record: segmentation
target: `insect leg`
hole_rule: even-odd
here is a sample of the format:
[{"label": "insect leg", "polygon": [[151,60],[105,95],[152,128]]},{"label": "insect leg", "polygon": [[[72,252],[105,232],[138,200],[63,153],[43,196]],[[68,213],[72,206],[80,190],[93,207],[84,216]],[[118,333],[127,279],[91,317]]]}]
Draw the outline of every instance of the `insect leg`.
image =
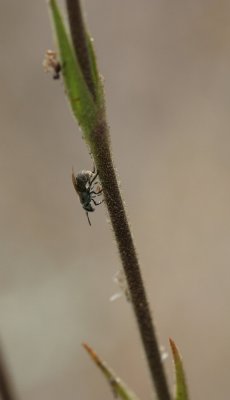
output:
[{"label": "insect leg", "polygon": [[91,226],[91,222],[90,221],[88,212],[86,210],[86,215],[90,226]]},{"label": "insect leg", "polygon": [[96,206],[97,206],[104,202],[104,199],[99,202],[96,202],[93,197],[91,200],[94,204]]},{"label": "insect leg", "polygon": [[98,175],[98,172],[97,172],[90,182],[90,186],[91,186],[93,182],[94,182]]},{"label": "insect leg", "polygon": [[94,185],[90,184],[91,188],[94,188],[95,185],[99,185],[99,182],[97,181],[93,183],[93,184]]},{"label": "insect leg", "polygon": [[97,192],[93,191],[90,191],[90,194],[100,195],[103,191],[102,189]]}]

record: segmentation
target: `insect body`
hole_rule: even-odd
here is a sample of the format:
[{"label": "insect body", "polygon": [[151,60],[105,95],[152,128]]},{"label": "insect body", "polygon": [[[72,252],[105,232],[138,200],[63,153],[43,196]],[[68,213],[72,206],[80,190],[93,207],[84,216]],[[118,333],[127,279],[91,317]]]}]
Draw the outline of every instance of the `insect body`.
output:
[{"label": "insect body", "polygon": [[61,70],[62,70],[60,62],[58,61],[57,54],[56,52],[51,50],[47,50],[45,56],[45,58],[43,62],[43,65],[46,72],[51,71],[53,72],[53,79],[58,80],[56,79],[60,79]]},{"label": "insect body", "polygon": [[73,185],[78,195],[83,208],[86,212],[86,213],[88,220],[90,226],[91,224],[88,214],[90,212],[94,212],[95,208],[93,207],[92,203],[96,206],[102,203],[104,201],[97,202],[93,199],[98,196],[101,195],[102,191],[101,187],[96,191],[94,190],[95,186],[98,182],[96,182],[96,178],[98,177],[98,172],[92,171],[83,170],[76,175],[78,176],[75,176],[73,170],[72,173],[72,179]]}]

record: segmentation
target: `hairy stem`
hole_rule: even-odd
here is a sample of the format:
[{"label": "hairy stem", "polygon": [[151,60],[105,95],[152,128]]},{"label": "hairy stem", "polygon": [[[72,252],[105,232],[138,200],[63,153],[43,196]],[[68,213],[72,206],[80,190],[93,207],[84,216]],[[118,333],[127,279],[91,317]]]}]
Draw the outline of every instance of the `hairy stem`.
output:
[{"label": "hairy stem", "polygon": [[102,184],[105,201],[107,206],[123,266],[127,281],[134,311],[144,348],[153,382],[155,388],[158,396],[159,400],[170,400],[170,394],[164,370],[161,359],[161,356],[147,298],[141,274],[138,260],[133,240],[127,219],[117,180],[110,152],[108,141],[103,138],[108,137],[108,128],[106,123],[101,122],[93,133],[95,162],[99,172],[100,179]]},{"label": "hairy stem", "polygon": [[[104,111],[102,115],[98,115],[98,123],[91,133],[89,142],[102,185],[105,200],[108,210],[115,235],[121,259],[127,280],[133,307],[148,363],[153,383],[155,387],[159,400],[170,400],[171,398],[163,366],[161,361],[161,357],[156,335],[144,286],[142,279],[138,260],[129,226],[119,188],[112,160],[109,143],[109,136],[108,127],[105,121]],[[66,0],[73,45],[84,75],[88,85],[94,85],[89,66],[89,60],[86,56],[87,51],[84,25],[81,12],[80,0]],[[95,86],[91,91],[92,94],[96,93]]]}]

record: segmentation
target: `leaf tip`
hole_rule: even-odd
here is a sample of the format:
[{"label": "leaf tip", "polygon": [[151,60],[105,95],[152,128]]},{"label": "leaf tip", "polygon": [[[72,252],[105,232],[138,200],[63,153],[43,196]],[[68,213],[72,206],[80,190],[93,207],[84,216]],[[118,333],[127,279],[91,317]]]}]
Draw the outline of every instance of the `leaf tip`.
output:
[{"label": "leaf tip", "polygon": [[174,364],[175,365],[176,385],[176,389],[175,400],[189,400],[188,390],[186,380],[185,374],[182,361],[182,358],[178,349],[173,339],[169,337],[169,341],[172,352]]},{"label": "leaf tip", "polygon": [[86,342],[82,342],[82,345],[89,354],[92,354],[93,350],[92,349]]},{"label": "leaf tip", "polygon": [[175,343],[172,338],[169,337],[169,341],[172,352],[174,357],[178,357],[178,356],[180,357],[178,349]]},{"label": "leaf tip", "polygon": [[96,364],[100,365],[101,363],[98,356],[94,350],[85,342],[83,342],[82,345],[84,348],[88,353],[92,359]]}]

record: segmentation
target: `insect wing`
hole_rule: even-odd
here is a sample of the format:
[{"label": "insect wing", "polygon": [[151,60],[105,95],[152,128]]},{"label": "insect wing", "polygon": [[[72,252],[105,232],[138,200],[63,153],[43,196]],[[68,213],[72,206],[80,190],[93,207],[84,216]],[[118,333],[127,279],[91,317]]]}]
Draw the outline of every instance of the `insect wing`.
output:
[{"label": "insect wing", "polygon": [[74,174],[74,172],[72,169],[72,182],[76,192],[78,193],[76,181],[76,178]]}]

